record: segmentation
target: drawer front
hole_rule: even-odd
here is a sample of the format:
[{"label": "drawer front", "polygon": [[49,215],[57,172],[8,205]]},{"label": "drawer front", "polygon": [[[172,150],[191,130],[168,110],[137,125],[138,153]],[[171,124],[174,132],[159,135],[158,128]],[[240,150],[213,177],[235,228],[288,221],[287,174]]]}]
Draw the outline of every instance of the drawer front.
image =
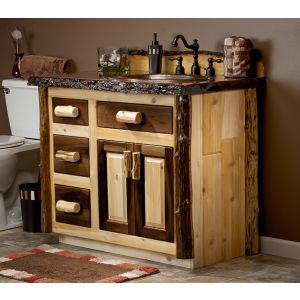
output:
[{"label": "drawer front", "polygon": [[[124,129],[136,131],[140,131],[173,134],[173,108],[169,106],[149,105],[114,102],[107,102],[97,101],[97,126],[101,127],[119,129]],[[125,111],[124,120],[117,120],[117,113],[119,117],[119,114]],[[133,116],[135,115],[138,124],[128,123],[133,121]],[[127,119],[126,113],[129,117]]]},{"label": "drawer front", "polygon": [[73,137],[67,136],[55,135],[53,136],[54,146],[54,171],[57,173],[61,173],[79,176],[89,177],[90,173],[89,152],[89,140],[86,138]]},{"label": "drawer front", "polygon": [[[90,191],[86,189],[72,187],[60,185],[55,185],[55,186],[56,222],[64,223],[86,227],[91,227],[91,220],[90,197]],[[73,212],[69,212],[68,208],[73,206],[71,205],[75,204],[79,207],[79,211]],[[66,211],[64,211],[63,205],[57,205],[58,201],[65,203]]]},{"label": "drawer front", "polygon": [[[76,125],[80,125],[87,126],[88,124],[88,101],[86,100],[81,100],[62,98],[52,98],[53,114],[53,122],[55,123],[59,123]],[[55,108],[59,106],[60,107],[67,108],[71,106],[78,109],[78,116],[74,117],[70,117],[56,116],[55,109]]]}]

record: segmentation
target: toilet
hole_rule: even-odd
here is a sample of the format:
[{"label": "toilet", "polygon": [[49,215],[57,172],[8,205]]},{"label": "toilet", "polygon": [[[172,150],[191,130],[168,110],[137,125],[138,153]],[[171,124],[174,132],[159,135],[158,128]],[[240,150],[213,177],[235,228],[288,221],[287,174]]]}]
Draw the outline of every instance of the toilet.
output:
[{"label": "toilet", "polygon": [[19,192],[19,185],[25,183],[37,182],[39,174],[39,151],[40,145],[39,122],[39,104],[38,87],[31,86],[27,86],[27,80],[19,79],[7,79],[2,81],[2,85],[4,89],[7,110],[12,136],[0,135],[0,231],[17,227],[22,226],[22,221],[21,206]]}]

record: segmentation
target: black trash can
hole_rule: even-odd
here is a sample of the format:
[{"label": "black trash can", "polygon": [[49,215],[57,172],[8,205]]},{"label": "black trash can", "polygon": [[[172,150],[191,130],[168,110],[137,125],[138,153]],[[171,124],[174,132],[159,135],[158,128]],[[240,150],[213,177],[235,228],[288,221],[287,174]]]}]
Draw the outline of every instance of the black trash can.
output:
[{"label": "black trash can", "polygon": [[40,183],[26,183],[19,186],[20,193],[21,205],[23,224],[23,232],[41,232],[41,200]]}]

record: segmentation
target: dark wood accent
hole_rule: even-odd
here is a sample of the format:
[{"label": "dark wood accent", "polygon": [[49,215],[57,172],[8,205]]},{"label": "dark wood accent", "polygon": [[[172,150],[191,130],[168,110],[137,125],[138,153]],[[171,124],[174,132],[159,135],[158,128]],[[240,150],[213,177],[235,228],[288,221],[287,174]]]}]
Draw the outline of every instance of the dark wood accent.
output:
[{"label": "dark wood accent", "polygon": [[[58,173],[62,173],[66,174],[89,177],[90,173],[89,154],[89,140],[86,138],[73,137],[69,136],[53,135],[54,143],[54,171]],[[63,161],[55,158],[55,154],[57,150],[70,151],[75,151],[80,153],[80,160],[77,162],[73,162]]]},{"label": "dark wood accent", "polygon": [[[173,134],[173,108],[168,106],[147,105],[141,104],[122,103],[116,102],[107,102],[97,101],[97,126],[100,127],[110,128],[131,130],[136,131],[140,131],[162,133]],[[116,115],[118,111],[127,111],[142,112],[143,120],[141,124],[131,124],[118,122],[116,119]]]},{"label": "dark wood accent", "polygon": [[127,217],[128,223],[126,224],[119,222],[113,221],[108,219],[108,202],[107,179],[107,164],[106,153],[109,152],[123,153],[123,151],[128,150],[133,151],[133,145],[129,143],[113,142],[102,140],[98,140],[98,177],[99,199],[99,207],[100,229],[110,231],[127,234],[135,235],[136,233],[135,226],[134,205],[132,197],[131,178],[126,178],[127,192]]},{"label": "dark wood accent", "polygon": [[41,226],[42,232],[52,232],[52,212],[51,205],[52,201],[51,194],[50,168],[50,135],[49,120],[48,97],[48,92],[47,88],[39,87],[39,95],[40,117],[40,170],[41,192],[41,197],[42,201],[41,210]]},{"label": "dark wood accent", "polygon": [[[174,179],[173,174],[173,148],[156,146],[134,145],[134,151],[141,152],[141,168],[140,172],[141,176],[141,179],[137,181],[134,181],[134,188],[135,192],[134,195],[136,210],[136,225],[139,229],[138,228],[139,235],[143,236],[143,237],[171,242],[174,242],[174,187],[173,183]],[[145,182],[144,157],[146,156],[165,158],[165,229],[165,230],[149,227],[145,226]]]},{"label": "dark wood accent", "polygon": [[259,208],[258,201],[258,131],[257,108],[257,104],[256,89],[249,89],[245,91],[245,160],[245,207],[246,213],[245,226],[246,230],[245,245],[245,253],[248,255],[258,254],[259,250],[258,223]]},{"label": "dark wood accent", "polygon": [[[71,99],[63,98],[54,98],[56,97],[52,98],[53,114],[53,122],[55,123],[59,123],[77,125],[83,125],[88,126],[89,121],[88,120],[88,101],[86,100]],[[77,107],[78,107],[79,111],[79,114],[77,118],[62,117],[58,117],[54,115],[54,110],[56,106],[67,106],[69,105]]]},{"label": "dark wood accent", "polygon": [[56,222],[66,223],[69,224],[86,227],[91,227],[91,220],[90,197],[90,191],[86,189],[72,187],[59,185],[55,185],[55,201],[61,200],[73,202],[78,202],[81,208],[80,212],[76,214],[70,213],[61,212],[56,210]]},{"label": "dark wood accent", "polygon": [[176,128],[175,170],[176,173],[175,178],[175,188],[176,186],[175,199],[176,245],[176,257],[182,259],[188,259],[193,257],[192,244],[191,209],[190,186],[190,151],[189,147],[190,135],[190,97],[186,95],[184,96],[178,96],[176,103],[176,109],[177,113],[176,120],[177,121]]}]

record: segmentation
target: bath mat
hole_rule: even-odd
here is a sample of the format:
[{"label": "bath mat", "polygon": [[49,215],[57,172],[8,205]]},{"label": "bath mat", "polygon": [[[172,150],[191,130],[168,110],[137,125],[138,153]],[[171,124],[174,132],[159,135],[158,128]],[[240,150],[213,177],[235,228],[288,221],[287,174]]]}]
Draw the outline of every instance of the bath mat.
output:
[{"label": "bath mat", "polygon": [[94,282],[115,283],[123,282],[157,273],[160,271],[157,268],[149,266],[145,266],[128,263],[124,261],[112,259],[107,259],[100,257],[80,254],[78,252],[55,248],[48,245],[40,245],[42,246],[20,253],[16,253],[4,257],[0,257],[0,275],[22,281],[33,283],[90,283]]}]

